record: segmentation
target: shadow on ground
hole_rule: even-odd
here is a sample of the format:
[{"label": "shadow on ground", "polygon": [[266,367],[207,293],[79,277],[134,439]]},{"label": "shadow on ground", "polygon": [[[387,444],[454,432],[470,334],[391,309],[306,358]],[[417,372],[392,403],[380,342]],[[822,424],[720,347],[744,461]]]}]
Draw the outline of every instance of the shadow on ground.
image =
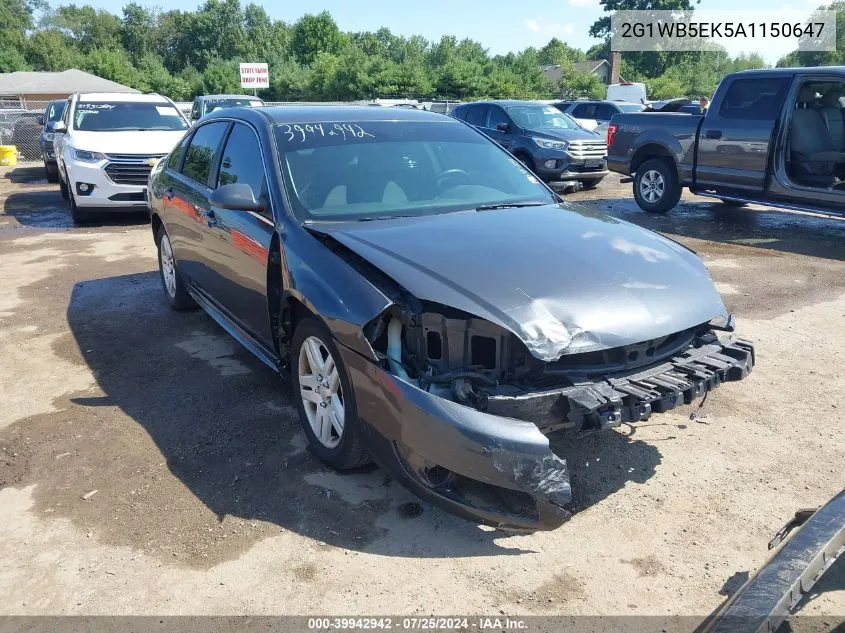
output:
[{"label": "shadow on ground", "polygon": [[[21,226],[44,228],[69,228],[73,226],[68,203],[60,196],[58,183],[50,183],[46,180],[43,167],[27,167],[14,168],[6,176],[11,182],[20,185],[2,201],[0,216],[14,218]],[[94,214],[86,226],[124,226],[148,222],[149,218],[145,209]]]},{"label": "shadow on ground", "polygon": [[[70,410],[23,420],[0,434],[0,442],[21,454],[19,473],[6,474],[0,485],[38,483],[36,498],[39,512],[57,512],[95,531],[105,542],[147,549],[200,566],[231,558],[260,538],[289,529],[330,545],[394,556],[447,557],[522,553],[500,532],[486,530],[424,504],[375,467],[340,475],[326,468],[308,452],[288,391],[276,374],[251,357],[202,312],[174,313],[164,303],[156,271],[77,283],[66,313],[75,346],[55,351],[78,364],[80,354],[96,378],[98,391],[77,394],[69,401]],[[643,481],[652,475],[660,453],[648,444],[610,433],[562,445],[559,450],[573,460],[573,483],[579,508],[600,502],[631,480]],[[45,446],[29,449],[25,437],[43,432],[49,439]],[[79,502],[79,495],[92,488],[99,490],[92,503]],[[423,512],[407,512],[408,504],[420,503]]]},{"label": "shadow on ground", "polygon": [[845,218],[810,215],[761,207],[739,208],[716,202],[697,202],[684,200],[668,214],[649,214],[639,209],[632,196],[604,197],[600,188],[588,198],[572,199],[572,202],[621,218],[652,230],[698,239],[737,245],[741,245],[830,259],[845,260]]}]

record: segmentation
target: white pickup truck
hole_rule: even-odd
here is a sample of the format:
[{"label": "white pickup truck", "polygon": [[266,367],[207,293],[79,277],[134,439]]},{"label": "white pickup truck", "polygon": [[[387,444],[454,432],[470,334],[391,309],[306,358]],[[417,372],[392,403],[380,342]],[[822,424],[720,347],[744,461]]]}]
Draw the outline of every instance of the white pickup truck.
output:
[{"label": "white pickup truck", "polygon": [[57,164],[62,197],[69,200],[74,224],[84,223],[93,211],[137,210],[146,206],[146,190],[149,173],[158,160],[168,154],[189,128],[189,123],[171,100],[156,94],[118,93],[79,93],[72,96],[61,121],[54,127]]}]

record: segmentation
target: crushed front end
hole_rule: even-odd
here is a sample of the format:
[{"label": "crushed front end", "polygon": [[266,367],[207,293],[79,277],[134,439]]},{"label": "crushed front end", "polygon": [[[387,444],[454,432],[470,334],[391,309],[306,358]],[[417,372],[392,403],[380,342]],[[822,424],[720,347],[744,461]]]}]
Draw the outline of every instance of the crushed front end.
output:
[{"label": "crushed front end", "polygon": [[343,355],[355,386],[359,415],[375,432],[371,443],[378,459],[420,496],[472,520],[511,530],[555,529],[571,516],[567,506],[572,500],[567,463],[551,451],[547,435],[565,428],[584,434],[643,420],[700,397],[722,383],[744,379],[754,366],[754,345],[722,330],[733,330],[729,319],[723,326],[706,323],[653,340],[611,349],[562,355],[550,363],[534,357],[520,338],[502,327],[442,305],[421,303],[414,311],[391,309],[367,326],[364,333],[380,361],[375,364],[350,351]]}]

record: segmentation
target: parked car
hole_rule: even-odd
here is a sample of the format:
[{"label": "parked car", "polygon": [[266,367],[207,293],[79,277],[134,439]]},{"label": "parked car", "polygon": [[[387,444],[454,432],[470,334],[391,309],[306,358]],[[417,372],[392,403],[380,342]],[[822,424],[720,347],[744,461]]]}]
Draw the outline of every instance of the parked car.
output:
[{"label": "parked car", "polygon": [[217,94],[215,95],[205,95],[197,97],[192,105],[190,119],[192,123],[209,113],[221,108],[242,107],[260,107],[265,105],[263,101],[258,97],[246,95],[233,95]]},{"label": "parked car", "polygon": [[430,502],[477,521],[512,530],[553,529],[567,519],[571,494],[567,463],[551,451],[547,434],[566,427],[589,433],[644,419],[704,394],[724,381],[744,379],[754,364],[753,345],[727,334],[733,324],[703,263],[686,247],[635,225],[567,204],[485,135],[454,119],[415,109],[335,106],[222,109],[204,117],[151,173],[149,191],[151,219],[165,299],[177,311],[200,306],[261,361],[289,377],[303,430],[314,453],[330,466],[341,469],[364,465],[373,457],[405,485]]},{"label": "parked car", "polygon": [[[574,119],[579,126],[589,131],[596,131],[600,124],[596,119]],[[551,101],[547,103],[560,111],[565,113],[571,104],[576,103],[572,101]]]},{"label": "parked car", "polygon": [[574,119],[580,124],[598,133],[605,135],[608,126],[613,116],[620,113],[633,112],[643,112],[646,108],[645,104],[604,101],[592,101],[581,100],[570,102],[564,102],[553,104]]},{"label": "parked car", "polygon": [[61,195],[70,202],[71,212],[75,224],[85,222],[92,211],[114,211],[135,210],[146,207],[146,186],[152,166],[181,139],[189,125],[172,101],[156,94],[111,93],[77,93],[70,97],[62,119],[54,124],[54,139]]},{"label": "parked car", "polygon": [[20,108],[9,108],[7,109],[0,109],[0,144],[5,145],[11,145],[13,133],[14,124],[27,110]]},{"label": "parked car", "polygon": [[842,213],[845,201],[845,125],[845,70],[835,67],[776,69],[744,71],[728,75],[721,81],[705,116],[684,116],[674,113],[623,114],[615,116],[608,131],[609,165],[613,171],[634,176],[633,189],[638,205],[648,212],[667,212],[678,203],[683,186],[697,194],[718,198],[731,205],[742,205],[752,202],[800,210]]},{"label": "parked car", "polygon": [[12,131],[11,144],[15,146],[19,154],[26,160],[32,160],[37,159],[40,155],[40,150],[39,139],[42,129],[39,119],[41,114],[40,110],[28,110],[21,112],[12,125]]},{"label": "parked car", "polygon": [[43,114],[40,117],[39,121],[42,126],[42,130],[39,139],[39,144],[44,165],[46,175],[49,180],[54,180],[58,179],[58,170],[56,160],[56,154],[54,148],[54,140],[55,136],[54,129],[55,124],[62,119],[68,99],[61,99],[48,102]]},{"label": "parked car", "polygon": [[605,160],[606,142],[602,136],[585,130],[569,117],[553,107],[539,103],[527,101],[504,100],[500,101],[485,101],[459,105],[453,109],[451,116],[474,126],[509,151],[536,175],[547,182],[580,181],[584,187],[596,187],[608,173]]},{"label": "parked car", "polygon": [[645,103],[647,98],[646,85],[640,82],[625,82],[621,83],[608,85],[606,95],[606,100],[617,102],[640,103]]}]

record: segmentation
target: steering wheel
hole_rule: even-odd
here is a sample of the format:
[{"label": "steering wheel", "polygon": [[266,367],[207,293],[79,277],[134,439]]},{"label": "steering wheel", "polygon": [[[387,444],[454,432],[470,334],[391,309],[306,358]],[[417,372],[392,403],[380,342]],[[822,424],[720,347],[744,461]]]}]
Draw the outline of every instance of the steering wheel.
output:
[{"label": "steering wheel", "polygon": [[446,182],[451,179],[460,178],[464,180],[464,184],[467,184],[471,182],[471,177],[468,172],[462,169],[454,168],[456,169],[449,169],[442,172],[436,176],[436,180],[440,188],[443,189]]}]

